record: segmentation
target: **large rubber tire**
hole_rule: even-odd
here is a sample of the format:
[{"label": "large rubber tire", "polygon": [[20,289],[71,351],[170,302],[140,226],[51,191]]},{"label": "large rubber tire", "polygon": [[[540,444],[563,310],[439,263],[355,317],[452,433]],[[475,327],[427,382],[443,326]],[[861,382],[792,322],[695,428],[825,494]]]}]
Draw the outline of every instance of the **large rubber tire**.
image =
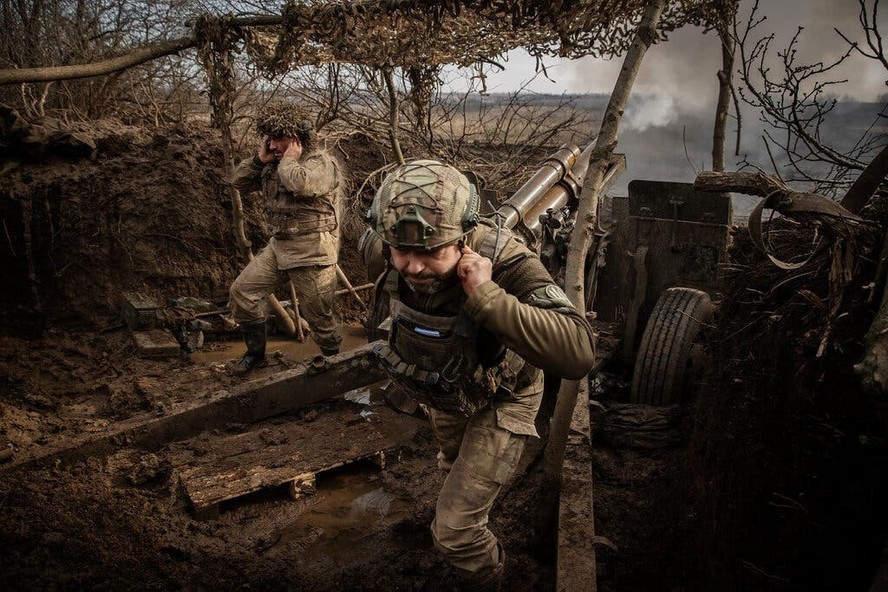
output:
[{"label": "large rubber tire", "polygon": [[693,373],[690,366],[699,356],[692,355],[703,326],[710,323],[714,314],[714,307],[707,293],[692,288],[674,287],[663,292],[657,302],[645,328],[635,362],[630,397],[632,403],[662,406],[685,402],[689,375]]}]

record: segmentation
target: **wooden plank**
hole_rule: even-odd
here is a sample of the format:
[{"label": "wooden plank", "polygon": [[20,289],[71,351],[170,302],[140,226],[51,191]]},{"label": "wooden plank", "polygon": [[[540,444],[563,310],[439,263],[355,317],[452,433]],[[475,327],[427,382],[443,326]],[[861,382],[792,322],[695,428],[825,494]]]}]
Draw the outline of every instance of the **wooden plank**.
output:
[{"label": "wooden plank", "polygon": [[561,491],[559,501],[556,586],[557,592],[573,592],[580,591],[595,592],[597,588],[597,575],[593,505],[593,487],[592,479],[588,381],[583,380],[579,389],[566,448]]},{"label": "wooden plank", "polygon": [[[578,389],[577,400],[571,419],[571,425],[566,448],[558,510],[558,531],[556,569],[556,591],[561,592],[596,592],[598,572],[596,544],[603,540],[595,534],[593,482],[591,459],[591,449],[592,423],[590,415],[590,403],[589,382],[584,380]],[[597,336],[596,351],[596,362],[589,375],[594,377],[614,356],[620,345],[616,324],[595,319],[592,323]]]},{"label": "wooden plank", "polygon": [[371,459],[380,467],[384,451],[395,447],[398,442],[379,431],[375,425],[358,415],[350,405],[321,413],[310,422],[295,419],[252,431],[209,440],[205,437],[170,445],[167,453],[195,511],[199,513],[212,506],[264,489],[288,484],[291,495],[296,496],[312,492],[317,474],[365,459]]},{"label": "wooden plank", "polygon": [[57,445],[17,455],[13,462],[0,465],[0,473],[17,470],[37,464],[46,465],[62,462],[74,462],[93,456],[107,455],[125,446],[154,451],[170,442],[190,438],[205,430],[220,429],[231,423],[251,423],[296,410],[351,390],[381,381],[386,375],[371,358],[372,343],[325,359],[321,367],[300,366],[280,373],[242,383],[229,391],[221,391],[206,398],[198,399],[179,406],[163,417],[148,415],[114,423],[105,431],[99,434],[89,434],[69,440],[61,440]]}]

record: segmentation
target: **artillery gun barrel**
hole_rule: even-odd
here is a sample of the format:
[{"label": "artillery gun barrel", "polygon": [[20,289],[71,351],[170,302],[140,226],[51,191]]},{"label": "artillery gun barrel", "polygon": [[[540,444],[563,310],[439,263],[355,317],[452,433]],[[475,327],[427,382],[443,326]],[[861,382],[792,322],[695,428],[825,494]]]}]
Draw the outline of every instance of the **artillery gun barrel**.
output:
[{"label": "artillery gun barrel", "polygon": [[498,212],[503,218],[502,225],[507,228],[514,228],[521,222],[527,218],[526,213],[539,202],[541,197],[545,195],[572,167],[580,155],[580,149],[574,145],[565,145],[547,159],[541,168],[505,202],[498,208]]},{"label": "artillery gun barrel", "polygon": [[567,173],[548,190],[545,195],[529,208],[524,215],[524,223],[528,230],[538,237],[542,234],[542,222],[541,217],[550,210],[557,211],[566,206],[570,198],[578,198],[586,177],[589,168],[591,152],[594,147],[594,141],[581,153]]},{"label": "artillery gun barrel", "polygon": [[592,151],[595,145],[594,140],[581,153],[579,148],[573,145],[564,146],[546,160],[542,167],[509,199],[500,206],[497,211],[503,220],[503,226],[518,231],[527,245],[534,245],[542,235],[542,217],[549,211],[559,211],[567,205],[570,199],[578,197],[588,171]]}]

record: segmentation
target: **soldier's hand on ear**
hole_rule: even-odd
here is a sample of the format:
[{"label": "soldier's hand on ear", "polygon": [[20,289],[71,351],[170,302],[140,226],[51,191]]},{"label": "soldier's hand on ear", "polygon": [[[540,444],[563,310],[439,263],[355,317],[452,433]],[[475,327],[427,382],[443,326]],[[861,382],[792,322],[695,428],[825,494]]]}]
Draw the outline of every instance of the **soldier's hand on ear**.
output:
[{"label": "soldier's hand on ear", "polygon": [[288,156],[298,160],[302,154],[303,148],[301,142],[298,137],[291,138],[291,140],[286,150],[284,151],[283,156]]},{"label": "soldier's hand on ear", "polygon": [[273,154],[269,148],[269,139],[266,138],[262,140],[257,156],[259,160],[264,163],[268,163],[275,159]]},{"label": "soldier's hand on ear", "polygon": [[462,246],[462,256],[457,264],[457,275],[461,282],[464,292],[470,296],[476,287],[492,279],[492,261],[475,252],[467,246]]}]

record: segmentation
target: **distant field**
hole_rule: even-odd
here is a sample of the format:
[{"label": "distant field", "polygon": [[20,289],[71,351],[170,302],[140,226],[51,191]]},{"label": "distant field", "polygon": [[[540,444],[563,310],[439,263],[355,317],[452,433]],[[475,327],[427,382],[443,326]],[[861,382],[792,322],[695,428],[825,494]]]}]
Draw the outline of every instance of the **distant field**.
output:
[{"label": "distant field", "polygon": [[[687,110],[680,104],[652,95],[635,95],[628,106],[621,125],[617,151],[627,156],[627,169],[611,190],[613,195],[626,195],[629,181],[635,179],[692,182],[698,172],[711,168],[712,131],[714,112]],[[524,99],[536,109],[532,117],[518,118],[509,129],[509,142],[518,141],[534,127],[529,123],[542,117],[551,122],[564,113],[566,103],[583,120],[570,134],[557,134],[550,143],[572,142],[581,146],[586,144],[595,136],[608,99],[606,95],[526,95]],[[821,133],[834,145],[844,149],[852,145],[867,130],[886,132],[887,125],[873,126],[879,112],[885,107],[884,103],[843,102],[838,104]],[[736,124],[732,118],[729,123],[727,163],[729,170],[739,170],[744,158],[769,173],[775,173],[762,141],[763,127],[755,112],[744,113],[739,157],[732,154],[736,139]],[[491,95],[484,97],[471,96],[466,103],[466,115],[453,118],[451,131],[465,130],[473,135],[491,137],[504,132],[495,125],[509,99],[509,95]],[[735,221],[742,224],[759,199],[754,197],[738,195],[734,199]],[[775,154],[780,174],[793,185],[794,172],[779,154]],[[472,121],[481,112],[485,113],[480,124]]]}]

